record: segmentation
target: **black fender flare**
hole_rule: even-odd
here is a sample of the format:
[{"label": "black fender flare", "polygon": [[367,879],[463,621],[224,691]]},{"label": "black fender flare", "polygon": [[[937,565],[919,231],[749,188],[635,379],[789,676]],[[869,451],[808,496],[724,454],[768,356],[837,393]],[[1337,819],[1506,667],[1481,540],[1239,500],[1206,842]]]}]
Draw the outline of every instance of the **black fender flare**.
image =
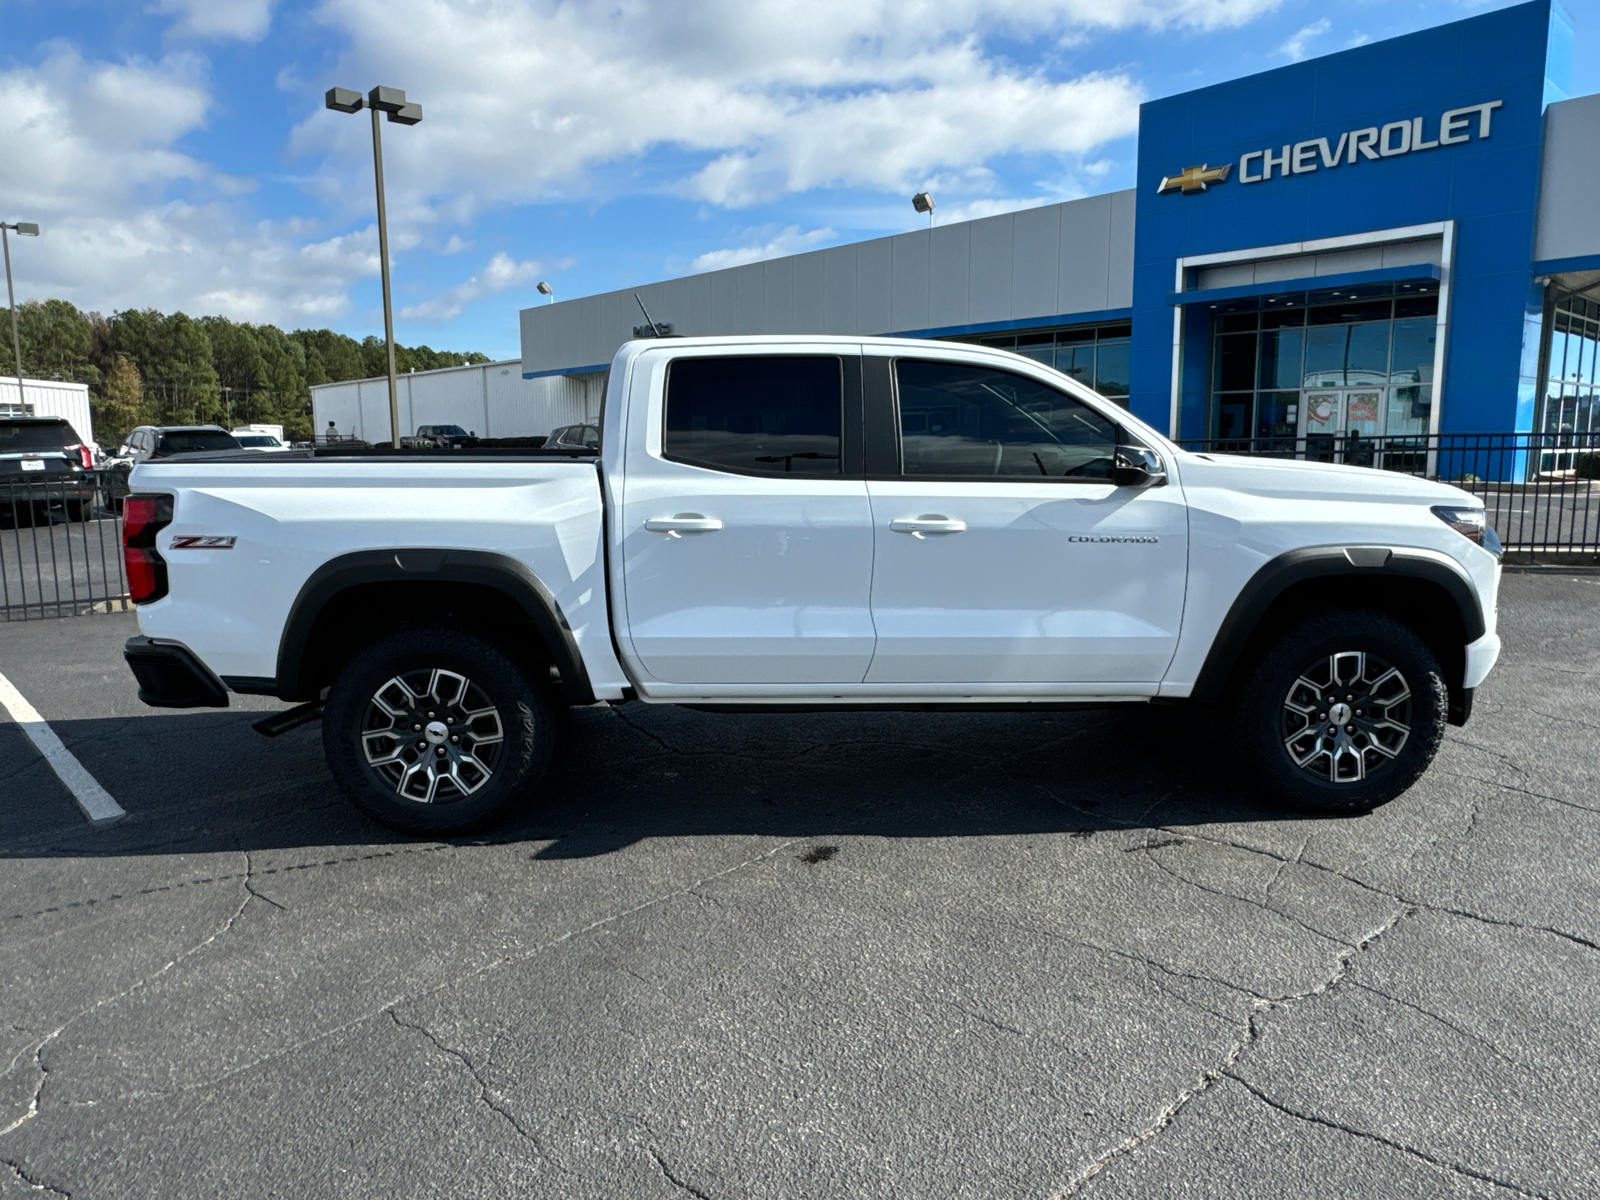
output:
[{"label": "black fender flare", "polygon": [[290,608],[281,638],[277,661],[276,694],[284,700],[315,700],[314,689],[303,677],[304,657],[316,622],[330,601],[351,587],[381,583],[421,582],[472,584],[502,592],[522,610],[538,630],[559,673],[564,692],[571,704],[593,704],[593,689],[574,635],[553,594],[526,564],[510,556],[486,551],[417,548],[357,551],[339,556],[320,566],[305,583]]},{"label": "black fender flare", "polygon": [[1311,579],[1337,577],[1411,578],[1438,585],[1455,601],[1468,644],[1486,633],[1486,624],[1476,590],[1463,568],[1442,553],[1408,548],[1333,545],[1301,548],[1284,553],[1264,563],[1240,590],[1218,630],[1189,698],[1206,703],[1219,698],[1234,666],[1272,603],[1288,588]]}]

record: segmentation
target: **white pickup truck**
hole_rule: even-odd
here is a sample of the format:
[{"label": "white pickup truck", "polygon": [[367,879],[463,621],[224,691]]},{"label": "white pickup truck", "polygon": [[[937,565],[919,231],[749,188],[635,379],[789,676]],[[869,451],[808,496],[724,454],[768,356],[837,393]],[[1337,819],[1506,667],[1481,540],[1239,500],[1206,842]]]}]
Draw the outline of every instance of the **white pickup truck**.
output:
[{"label": "white pickup truck", "polygon": [[1204,704],[1218,710],[1242,759],[1270,799],[1325,811],[1361,811],[1391,799],[1417,780],[1495,662],[1499,544],[1478,500],[1457,488],[1385,470],[1186,452],[1111,402],[1048,367],[1003,351],[956,343],[836,337],[728,337],[632,341],[610,368],[600,449],[215,453],[140,464],[132,476],[125,535],[129,581],[142,633],[125,650],[146,704],[225,707],[229,693],[268,694],[302,704],[257,726],[269,734],[320,716],[328,767],[351,800],[379,819],[406,830],[438,834],[484,823],[534,789],[556,738],[555,707],[626,701],[727,709]]}]

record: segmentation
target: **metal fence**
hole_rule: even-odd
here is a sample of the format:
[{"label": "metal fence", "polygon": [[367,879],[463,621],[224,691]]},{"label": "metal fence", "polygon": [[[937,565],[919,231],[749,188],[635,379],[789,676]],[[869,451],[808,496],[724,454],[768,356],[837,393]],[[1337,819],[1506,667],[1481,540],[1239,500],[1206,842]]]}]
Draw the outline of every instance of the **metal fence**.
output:
[{"label": "metal fence", "polygon": [[122,611],[130,607],[123,566],[120,517],[112,508],[112,481],[108,472],[88,471],[61,482],[11,481],[0,483],[0,620],[11,621],[69,616],[89,612]]},{"label": "metal fence", "polygon": [[1584,433],[1466,434],[1372,437],[1357,434],[1245,439],[1213,439],[1181,442],[1185,449],[1208,454],[1231,454],[1347,464],[1419,476],[1454,484],[1480,498],[1512,561],[1537,557],[1560,562],[1600,555],[1600,432]]}]

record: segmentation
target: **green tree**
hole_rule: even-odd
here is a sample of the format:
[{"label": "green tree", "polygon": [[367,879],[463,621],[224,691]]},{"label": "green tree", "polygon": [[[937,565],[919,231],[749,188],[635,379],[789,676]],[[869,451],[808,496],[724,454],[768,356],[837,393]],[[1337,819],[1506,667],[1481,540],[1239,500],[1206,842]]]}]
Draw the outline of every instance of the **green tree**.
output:
[{"label": "green tree", "polygon": [[166,316],[152,309],[119,311],[111,320],[113,346],[117,353],[128,355],[140,372],[147,398],[154,401],[162,423],[177,424],[215,422],[224,416],[210,340],[203,325],[181,312]]},{"label": "green tree", "polygon": [[97,441],[104,447],[117,446],[130,430],[146,420],[142,382],[136,367],[128,357],[118,355],[96,394],[91,393],[91,406]]},{"label": "green tree", "polygon": [[[88,318],[69,302],[57,298],[41,301],[29,300],[18,307],[18,322],[25,377],[64,380],[94,385],[100,381],[100,373],[91,360],[91,332]],[[0,350],[0,374],[15,375],[16,371],[9,327],[5,327]]]},{"label": "green tree", "polygon": [[266,368],[254,330],[249,324],[237,324],[222,317],[199,318],[211,346],[213,366],[218,380],[224,424],[247,423],[256,419],[254,412],[265,400],[261,395],[266,389]]},{"label": "green tree", "polygon": [[298,330],[288,336],[301,346],[305,354],[307,384],[312,385],[363,378],[364,373],[362,344],[350,337],[325,329],[315,330]]}]

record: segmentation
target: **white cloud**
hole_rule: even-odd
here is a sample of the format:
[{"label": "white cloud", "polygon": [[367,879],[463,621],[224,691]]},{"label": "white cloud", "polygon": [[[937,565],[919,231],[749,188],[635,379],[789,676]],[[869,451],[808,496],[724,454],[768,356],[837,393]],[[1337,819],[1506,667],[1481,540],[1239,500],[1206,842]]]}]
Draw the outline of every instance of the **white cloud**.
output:
[{"label": "white cloud", "polygon": [[767,237],[765,242],[758,241],[735,248],[720,249],[701,254],[692,261],[691,270],[695,272],[721,269],[789,255],[815,248],[836,238],[837,234],[831,227],[802,231],[799,226],[790,226],[773,233],[771,228],[751,232],[758,238]]},{"label": "white cloud", "polygon": [[[253,189],[254,180],[223,174],[176,148],[181,138],[204,125],[211,107],[204,62],[188,54],[114,64],[84,60],[74,49],[57,47],[40,65],[0,72],[0,161],[15,167],[0,173],[0,211],[40,223],[43,236],[17,248],[14,264],[21,297],[57,296],[101,311],[148,306],[287,323],[323,322],[346,311],[349,284],[378,272],[374,231],[318,241],[316,226],[301,222],[262,222],[249,217],[232,198]],[[402,234],[395,245],[415,243],[415,234]]]},{"label": "white cloud", "polygon": [[1294,62],[1303,61],[1308,55],[1308,42],[1326,33],[1331,29],[1331,22],[1326,18],[1321,18],[1302,28],[1283,43],[1278,51]]},{"label": "white cloud", "polygon": [[209,40],[237,39],[254,42],[263,37],[269,28],[274,0],[157,0],[146,11],[179,17],[170,32],[175,36]]},{"label": "white cloud", "polygon": [[475,246],[475,240],[461,238],[459,234],[453,232],[447,241],[438,252],[443,255],[452,255],[462,252]]},{"label": "white cloud", "polygon": [[[1122,73],[1061,78],[996,57],[983,40],[993,34],[1054,41],[1087,29],[1208,29],[1239,24],[1275,6],[1278,0],[810,0],[564,0],[323,0],[315,15],[338,30],[351,48],[320,85],[348,77],[397,79],[424,105],[425,121],[386,140],[392,194],[407,196],[417,211],[448,205],[451,219],[467,219],[484,208],[601,192],[597,171],[663,149],[690,164],[677,178],[649,185],[735,208],[826,185],[900,190],[933,174],[966,171],[1002,154],[1077,155],[1134,131],[1141,90]],[[344,193],[353,211],[364,199],[362,122],[333,120],[319,110],[298,127],[290,149],[321,158],[329,194]]]},{"label": "white cloud", "polygon": [[432,299],[402,309],[399,314],[402,318],[432,321],[445,321],[459,314],[467,304],[485,295],[498,293],[531,279],[542,271],[541,263],[531,260],[519,262],[503,252],[497,252],[481,272]]}]

